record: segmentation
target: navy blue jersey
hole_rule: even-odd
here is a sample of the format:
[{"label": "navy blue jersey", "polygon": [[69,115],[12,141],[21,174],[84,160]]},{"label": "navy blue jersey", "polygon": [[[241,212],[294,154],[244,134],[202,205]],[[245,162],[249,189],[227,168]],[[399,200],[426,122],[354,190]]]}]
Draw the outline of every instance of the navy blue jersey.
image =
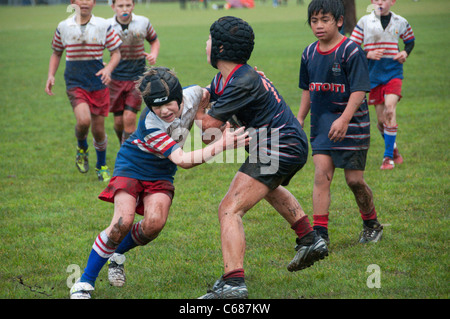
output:
[{"label": "navy blue jersey", "polygon": [[365,99],[350,121],[346,135],[342,142],[333,142],[327,137],[333,122],[341,116],[347,105],[351,93],[357,91],[370,91],[370,82],[366,56],[360,47],[345,37],[333,50],[321,52],[317,41],[308,46],[302,54],[300,72],[299,87],[304,90],[309,90],[311,101],[311,126],[310,141],[313,150],[364,150],[369,148],[370,140],[370,123],[369,112],[366,99]]},{"label": "navy blue jersey", "polygon": [[246,127],[252,137],[248,150],[251,156],[253,150],[257,150],[259,156],[275,157],[280,161],[292,163],[297,163],[307,155],[308,149],[307,137],[300,124],[282,97],[269,80],[261,76],[248,64],[238,65],[223,83],[221,72],[215,76],[211,84],[211,100],[213,104],[208,114],[215,118],[224,122],[235,116],[240,124]]}]

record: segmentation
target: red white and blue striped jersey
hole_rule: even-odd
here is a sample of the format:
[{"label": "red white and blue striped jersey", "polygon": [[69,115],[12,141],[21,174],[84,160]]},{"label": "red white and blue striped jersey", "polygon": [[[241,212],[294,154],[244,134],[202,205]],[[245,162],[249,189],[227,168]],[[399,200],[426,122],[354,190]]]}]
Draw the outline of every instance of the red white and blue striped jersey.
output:
[{"label": "red white and blue striped jersey", "polygon": [[231,72],[224,83],[221,73],[216,74],[211,83],[210,89],[212,106],[208,114],[217,119],[225,122],[232,118],[236,118],[238,123],[246,128],[252,138],[250,144],[247,148],[247,152],[254,158],[271,161],[278,161],[291,164],[299,164],[306,162],[308,151],[308,144],[307,137],[300,124],[281,95],[268,79],[260,75],[248,64],[240,64]]},{"label": "red white and blue striped jersey", "polygon": [[371,83],[371,89],[381,84],[385,84],[394,78],[403,78],[403,65],[393,59],[399,51],[399,41],[401,38],[405,44],[415,40],[414,32],[406,19],[392,12],[390,22],[384,30],[379,17],[373,12],[370,14],[362,17],[358,22],[352,33],[350,39],[359,45],[364,45],[364,51],[371,51],[377,49],[385,49],[381,60],[368,60]]},{"label": "red white and blue striped jersey", "polygon": [[100,77],[94,75],[104,67],[103,62],[103,52],[106,47],[110,51],[118,49],[122,42],[117,34],[105,19],[92,15],[90,21],[85,25],[79,25],[76,21],[76,16],[71,17],[59,23],[54,35],[52,43],[53,50],[61,52],[66,50],[66,67],[64,75],[67,89],[75,87],[80,87],[88,91],[95,91],[107,87],[102,84]]},{"label": "red white and blue striped jersey", "polygon": [[370,122],[368,106],[365,98],[362,103],[350,121],[346,135],[342,142],[332,142],[328,136],[332,123],[341,116],[347,106],[348,101],[352,92],[361,91],[369,92],[370,88],[369,75],[366,56],[360,47],[345,36],[342,41],[332,49],[325,52],[321,51],[317,41],[311,44],[304,50],[302,55],[299,79],[299,87],[304,90],[309,90],[311,102],[310,114],[311,118],[311,126],[310,141],[313,150],[365,150],[369,148],[370,140]]},{"label": "red white and blue striped jersey", "polygon": [[121,56],[121,60],[119,64],[112,73],[112,78],[116,80],[128,81],[137,80],[139,76],[141,76],[145,70],[146,65],[144,51],[145,53],[145,40],[151,43],[157,39],[157,34],[154,29],[148,18],[132,13],[132,18],[126,29],[122,28],[121,24],[117,21],[116,16],[108,19],[108,21],[119,36],[123,43],[120,48]]},{"label": "red white and blue striped jersey", "polygon": [[182,148],[191,128],[203,94],[203,90],[198,86],[192,86],[183,89],[183,108],[181,117],[176,119],[172,122],[168,123],[162,120],[153,112],[147,107],[142,111],[136,131],[122,144],[116,158],[115,166],[113,176],[119,176],[132,178],[140,180],[151,181],[166,180],[173,183],[174,177],[178,167],[168,158],[171,153],[180,147]]}]

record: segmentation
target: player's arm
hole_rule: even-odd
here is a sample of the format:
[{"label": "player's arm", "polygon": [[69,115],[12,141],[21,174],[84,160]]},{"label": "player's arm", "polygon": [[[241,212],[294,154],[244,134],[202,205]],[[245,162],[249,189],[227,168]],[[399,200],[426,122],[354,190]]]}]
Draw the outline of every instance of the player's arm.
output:
[{"label": "player's arm", "polygon": [[413,40],[406,43],[405,44],[404,50],[399,52],[394,58],[394,60],[395,60],[402,64],[406,62],[407,57],[409,56],[413,49],[415,44],[415,41]]},{"label": "player's arm", "polygon": [[225,150],[241,147],[248,144],[250,140],[248,136],[248,132],[245,132],[243,127],[236,130],[231,129],[229,123],[219,139],[202,149],[195,150],[191,152],[184,152],[180,147],[170,154],[168,158],[177,165],[185,169],[188,169],[204,163],[208,161]]},{"label": "player's arm", "polygon": [[110,52],[111,56],[110,55],[110,60],[106,66],[98,72],[97,71],[96,76],[101,76],[102,83],[106,85],[110,83],[111,79],[111,75],[112,71],[116,68],[120,61],[121,57],[121,56],[119,48],[115,49]]},{"label": "player's arm", "polygon": [[155,65],[156,63],[157,58],[159,54],[160,48],[160,42],[158,38],[151,42],[149,42],[151,47],[150,48],[150,53],[143,52],[146,57],[146,59],[150,65]]},{"label": "player's arm", "polygon": [[45,90],[48,95],[55,95],[52,91],[52,87],[54,86],[55,82],[55,75],[60,63],[61,58],[62,54],[63,51],[60,51],[54,50],[50,58],[49,64],[48,77],[46,84]]},{"label": "player's arm", "polygon": [[297,118],[300,123],[303,128],[304,126],[304,121],[310,110],[311,102],[310,98],[310,94],[309,90],[303,90],[302,93],[299,111],[297,117]]},{"label": "player's arm", "polygon": [[338,142],[342,141],[345,137],[348,127],[348,125],[354,114],[358,109],[365,99],[366,93],[365,91],[354,91],[350,96],[346,107],[344,111],[341,116],[332,123],[328,136],[330,140],[334,142]]}]

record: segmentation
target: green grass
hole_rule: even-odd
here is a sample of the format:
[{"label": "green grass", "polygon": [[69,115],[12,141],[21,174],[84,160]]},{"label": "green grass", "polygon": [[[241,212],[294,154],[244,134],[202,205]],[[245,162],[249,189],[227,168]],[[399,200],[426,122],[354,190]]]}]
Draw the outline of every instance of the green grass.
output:
[{"label": "green grass", "polygon": [[[363,246],[356,242],[362,224],[353,197],[345,183],[342,171],[337,171],[333,183],[330,227],[331,253],[328,258],[301,272],[290,273],[285,269],[294,253],[294,234],[285,221],[265,202],[260,203],[244,217],[247,245],[245,268],[250,297],[263,299],[378,298],[428,298],[447,299],[449,295],[449,171],[448,50],[450,1],[442,0],[404,1],[396,2],[393,11],[407,17],[416,35],[416,47],[405,65],[404,96],[398,107],[399,134],[398,142],[406,163],[389,172],[379,171],[384,144],[375,129],[375,116],[372,112],[372,142],[365,176],[374,193],[379,220],[386,225],[384,238],[379,244]],[[82,176],[75,168],[74,117],[65,94],[62,63],[56,77],[55,96],[49,98],[44,91],[51,48],[50,43],[57,23],[69,15],[65,6],[40,6],[36,7],[0,7],[0,239],[0,299],[67,298],[68,265],[76,264],[83,270],[95,236],[111,222],[113,206],[96,198],[106,185],[97,182],[94,171]],[[239,164],[215,164],[178,171],[175,184],[176,193],[167,224],[159,238],[145,248],[129,251],[127,267],[128,284],[121,289],[110,288],[103,268],[96,286],[95,298],[147,298],[156,299],[197,298],[223,273],[217,208]],[[315,40],[306,22],[306,9],[292,1],[288,7],[272,8],[270,2],[259,4],[252,10],[221,11],[192,9],[181,11],[178,4],[154,4],[137,6],[135,13],[149,16],[161,40],[161,52],[157,63],[176,69],[183,85],[208,84],[216,71],[206,63],[205,46],[210,24],[222,15],[236,14],[250,22],[256,32],[256,47],[249,63],[265,71],[296,114],[300,100],[298,81],[300,55],[305,46]],[[306,212],[312,216],[313,163],[311,159],[291,183],[289,189],[298,198]],[[112,167],[119,147],[110,117],[105,121],[109,138],[107,161]],[[367,288],[366,281],[369,275],[366,271],[369,264],[377,264],[381,271],[381,288]],[[98,16],[108,17],[112,15],[110,7],[99,5],[93,11]],[[369,1],[358,1],[358,17],[364,14]]]}]

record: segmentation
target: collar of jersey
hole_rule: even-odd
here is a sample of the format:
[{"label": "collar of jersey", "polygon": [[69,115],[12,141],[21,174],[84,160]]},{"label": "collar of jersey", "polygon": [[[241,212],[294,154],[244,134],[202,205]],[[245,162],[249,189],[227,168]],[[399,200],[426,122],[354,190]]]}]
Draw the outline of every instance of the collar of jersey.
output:
[{"label": "collar of jersey", "polygon": [[[224,90],[232,77],[234,74],[243,64],[238,64],[230,73],[227,78],[224,84],[222,84],[222,75],[220,72],[217,78],[217,82],[215,88],[215,93],[218,95],[222,95]],[[220,87],[220,92],[219,90]]]},{"label": "collar of jersey", "polygon": [[[91,24],[96,25],[96,17],[92,14],[91,13],[91,17],[88,23],[86,24]],[[76,22],[76,16],[75,14],[72,18],[72,19],[69,20],[68,24],[71,25],[79,25]]]}]

